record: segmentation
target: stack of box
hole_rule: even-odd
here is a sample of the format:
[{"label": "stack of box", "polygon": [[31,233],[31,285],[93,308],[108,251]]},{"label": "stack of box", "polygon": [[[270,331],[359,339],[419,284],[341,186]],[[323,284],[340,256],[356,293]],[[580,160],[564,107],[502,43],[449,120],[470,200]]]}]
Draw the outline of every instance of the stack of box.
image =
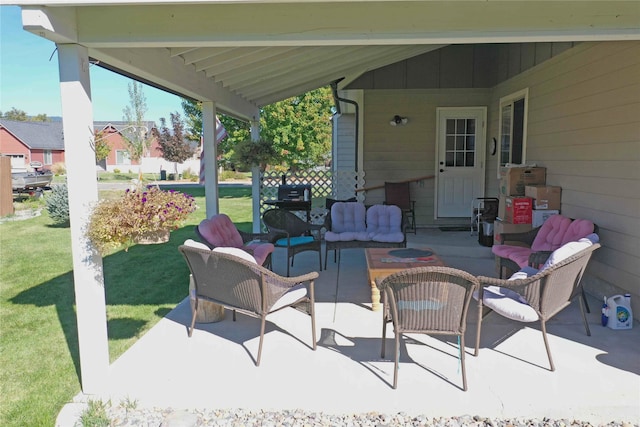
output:
[{"label": "stack of box", "polygon": [[533,226],[533,212],[534,198],[530,197],[525,194],[525,190],[526,186],[535,186],[540,185],[544,186],[546,182],[546,168],[540,167],[501,167],[499,207],[498,218],[494,225],[494,242],[499,244],[497,237],[503,233],[514,233],[525,232],[531,230]]},{"label": "stack of box", "polygon": [[525,185],[525,196],[529,197],[533,199],[532,224],[533,228],[539,227],[545,222],[547,218],[560,212],[561,194],[561,187],[557,186],[537,185]]}]

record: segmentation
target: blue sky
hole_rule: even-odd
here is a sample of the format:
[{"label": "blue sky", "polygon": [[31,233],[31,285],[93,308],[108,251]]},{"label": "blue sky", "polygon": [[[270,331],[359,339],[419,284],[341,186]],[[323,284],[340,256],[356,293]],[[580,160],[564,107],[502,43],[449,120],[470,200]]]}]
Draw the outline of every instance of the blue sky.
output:
[{"label": "blue sky", "polygon": [[[0,6],[0,111],[5,112],[15,108],[25,111],[28,115],[47,114],[47,116],[61,116],[61,106],[57,51],[54,55],[55,43],[32,34],[22,29],[21,10],[16,6]],[[94,121],[119,121],[123,119],[123,109],[129,104],[128,85],[131,80],[93,65],[90,71]],[[159,123],[159,117],[165,117],[169,122],[169,113],[178,111],[184,117],[180,98],[151,87],[144,85],[144,93],[146,97],[148,110],[145,119]]]}]

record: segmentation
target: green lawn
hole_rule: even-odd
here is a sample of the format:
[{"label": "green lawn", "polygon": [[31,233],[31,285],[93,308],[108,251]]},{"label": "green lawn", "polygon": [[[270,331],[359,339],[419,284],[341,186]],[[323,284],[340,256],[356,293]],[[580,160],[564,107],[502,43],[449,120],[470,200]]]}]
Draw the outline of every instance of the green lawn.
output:
[{"label": "green lawn", "polygon": [[[0,223],[0,367],[0,426],[52,426],[60,409],[80,391],[79,362],[69,228],[55,226],[44,209],[42,216],[26,220]],[[117,251],[104,258],[104,265],[110,357],[112,362],[182,300],[188,293],[188,269],[177,248],[185,239],[194,237],[193,226],[205,217],[204,188],[186,189],[196,198],[199,208],[182,228],[172,232],[170,242],[161,245],[133,246],[127,252]],[[220,211],[228,214],[241,229],[251,231],[251,188],[228,188],[220,187]]]}]

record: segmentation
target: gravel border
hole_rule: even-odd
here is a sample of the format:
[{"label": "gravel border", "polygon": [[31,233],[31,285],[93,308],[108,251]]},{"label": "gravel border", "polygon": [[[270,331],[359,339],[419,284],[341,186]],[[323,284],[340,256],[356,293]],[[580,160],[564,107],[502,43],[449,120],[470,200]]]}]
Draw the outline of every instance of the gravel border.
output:
[{"label": "gravel border", "polygon": [[[340,415],[311,412],[302,410],[256,411],[237,409],[174,410],[170,408],[128,409],[121,406],[112,406],[106,411],[112,426],[147,426],[172,427],[220,426],[235,427],[280,426],[284,427],[305,426],[350,427],[369,426],[382,427],[411,426],[450,427],[474,426],[479,427],[491,426],[500,427],[565,427],[570,426],[595,427],[593,423],[571,419],[557,419],[543,418],[539,419],[523,418],[497,419],[467,415],[452,417],[429,417],[425,415],[411,416],[401,412],[391,415],[374,412],[359,414]],[[598,426],[623,427],[638,427],[638,424],[621,421],[614,421]]]}]

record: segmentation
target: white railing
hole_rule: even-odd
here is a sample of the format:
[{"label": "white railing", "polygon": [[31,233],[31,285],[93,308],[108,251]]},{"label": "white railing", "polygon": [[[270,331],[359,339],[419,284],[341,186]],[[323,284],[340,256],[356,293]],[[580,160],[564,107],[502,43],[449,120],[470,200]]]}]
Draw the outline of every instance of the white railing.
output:
[{"label": "white railing", "polygon": [[[340,199],[348,199],[356,196],[359,201],[364,201],[364,193],[355,190],[364,186],[364,173],[352,171],[341,171],[335,172],[322,170],[320,171],[306,171],[284,174],[269,171],[260,173],[260,218],[264,211],[272,206],[263,203],[267,200],[277,199],[279,186],[283,184],[292,185],[308,184],[312,186],[312,199],[311,222],[315,224],[322,224],[326,215],[325,202],[327,198]],[[302,218],[306,218],[304,212],[296,212]]]}]

